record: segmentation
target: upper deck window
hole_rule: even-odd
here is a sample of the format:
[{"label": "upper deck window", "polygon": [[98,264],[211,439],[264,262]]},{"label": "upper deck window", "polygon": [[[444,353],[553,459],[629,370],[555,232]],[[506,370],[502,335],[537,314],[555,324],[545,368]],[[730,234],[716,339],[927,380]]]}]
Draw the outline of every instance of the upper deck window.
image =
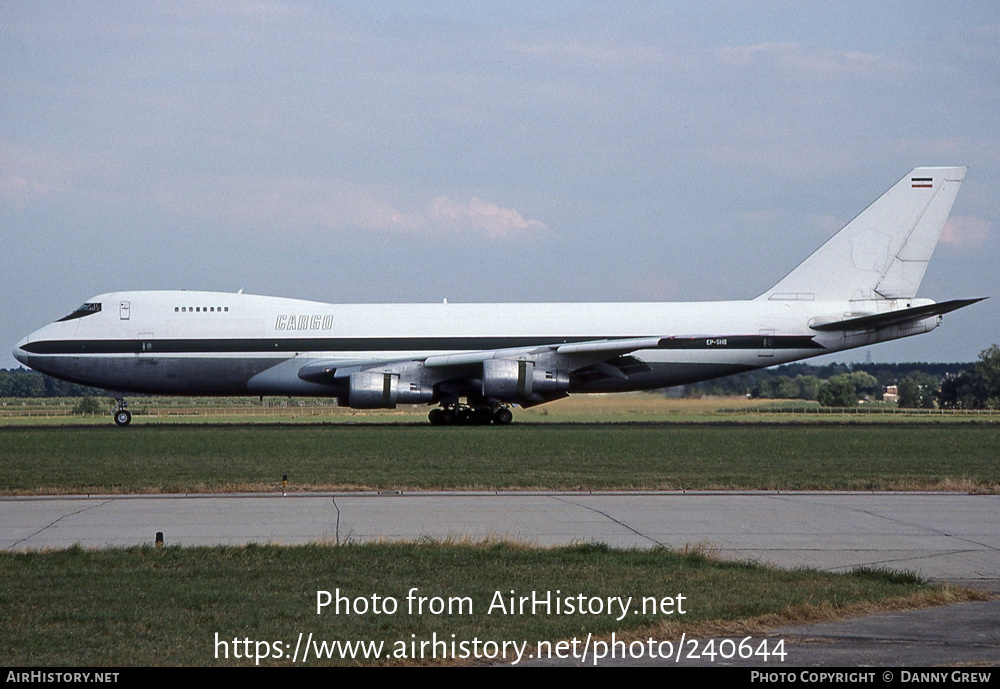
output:
[{"label": "upper deck window", "polygon": [[216,306],[175,306],[173,311],[184,313],[229,313],[229,306]]},{"label": "upper deck window", "polygon": [[101,303],[84,303],[70,314],[60,319],[56,322],[66,321],[94,314],[100,312],[102,307]]}]

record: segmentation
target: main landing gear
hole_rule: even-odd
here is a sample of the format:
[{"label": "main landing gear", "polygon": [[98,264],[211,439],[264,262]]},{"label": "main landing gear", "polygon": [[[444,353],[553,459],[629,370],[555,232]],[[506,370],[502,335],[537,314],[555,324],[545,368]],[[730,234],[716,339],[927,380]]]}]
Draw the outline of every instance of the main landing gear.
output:
[{"label": "main landing gear", "polygon": [[487,425],[491,424],[502,425],[510,424],[513,419],[513,414],[509,407],[500,406],[495,409],[491,407],[472,407],[467,405],[454,404],[432,409],[427,416],[432,425]]},{"label": "main landing gear", "polygon": [[132,417],[131,413],[127,410],[127,401],[123,398],[116,398],[118,406],[116,410],[113,414],[114,421],[117,426],[122,427],[129,425],[131,421]]}]

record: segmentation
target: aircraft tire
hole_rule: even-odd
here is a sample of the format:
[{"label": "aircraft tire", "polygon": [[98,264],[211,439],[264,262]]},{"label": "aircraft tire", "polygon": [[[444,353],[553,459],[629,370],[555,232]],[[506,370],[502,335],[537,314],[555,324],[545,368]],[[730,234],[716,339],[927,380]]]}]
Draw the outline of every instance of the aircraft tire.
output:
[{"label": "aircraft tire", "polygon": [[430,410],[428,417],[429,422],[433,425],[442,425],[446,422],[445,419],[445,414],[443,409],[437,407]]},{"label": "aircraft tire", "polygon": [[495,424],[500,425],[506,425],[511,423],[513,419],[513,414],[510,409],[503,407],[495,411],[493,419]]},{"label": "aircraft tire", "polygon": [[131,421],[132,417],[130,412],[126,410],[122,409],[115,412],[114,417],[114,421],[117,426],[122,427],[129,425]]}]

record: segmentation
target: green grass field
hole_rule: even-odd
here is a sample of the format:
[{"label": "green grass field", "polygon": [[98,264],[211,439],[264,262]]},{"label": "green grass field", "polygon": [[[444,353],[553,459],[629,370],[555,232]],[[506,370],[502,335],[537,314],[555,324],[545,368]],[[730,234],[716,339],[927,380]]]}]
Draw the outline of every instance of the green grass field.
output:
[{"label": "green grass field", "polygon": [[[343,651],[307,664],[427,664],[430,658],[413,658],[413,649],[435,637],[452,642],[514,641],[534,653],[539,641],[606,639],[613,631],[621,638],[678,642],[682,633],[691,639],[725,631],[753,638],[753,650],[763,641],[762,629],[774,623],[823,619],[875,609],[922,606],[968,599],[968,593],[926,585],[915,577],[873,570],[846,574],[775,570],[751,564],[714,561],[699,554],[679,554],[661,550],[616,550],[594,544],[542,550],[497,542],[492,544],[389,544],[296,547],[138,548],[89,551],[77,548],[52,553],[0,553],[0,601],[5,615],[0,630],[0,656],[9,666],[256,665],[256,654],[265,656],[261,665],[288,664],[300,632],[318,642],[359,641],[384,643],[380,658],[345,658]],[[548,592],[554,597],[633,597],[626,613],[601,611],[571,614],[538,608],[520,615],[508,606],[512,590],[515,597]],[[317,615],[317,594],[320,590],[365,602],[341,606],[339,615],[330,605]],[[422,614],[406,600],[411,589],[427,599]],[[250,640],[235,659],[236,641]],[[395,612],[388,613],[387,598],[395,599]],[[375,614],[376,595],[381,601],[383,614]]]},{"label": "green grass field", "polygon": [[424,424],[380,425],[136,425],[125,430],[112,427],[0,428],[0,493],[8,495],[246,491],[280,490],[283,474],[288,476],[291,490],[435,489],[454,490],[693,490],[716,489],[779,490],[957,490],[996,492],[1000,486],[1000,424],[984,423],[698,423],[586,424],[520,424],[507,427],[434,427]]},{"label": "green grass field", "polygon": [[[433,638],[527,642],[567,640],[586,637],[673,640],[729,633],[761,640],[768,626],[974,598],[976,594],[929,586],[910,574],[879,571],[836,575],[808,570],[790,572],[658,550],[621,552],[595,543],[551,550],[513,544],[442,544],[424,543],[333,546],[82,550],[0,554],[0,655],[7,664],[28,666],[247,665],[255,661],[232,657],[235,639],[255,642],[240,654],[267,652],[266,664],[288,664],[291,659],[270,657],[278,640],[287,652],[302,632],[319,641],[383,641],[385,653]],[[292,490],[426,489],[677,490],[1000,490],[1000,428],[993,416],[769,413],[756,410],[744,400],[665,400],[648,395],[586,400],[522,411],[510,427],[431,427],[424,422],[425,408],[361,414],[333,408],[283,410],[267,416],[203,414],[205,407],[174,408],[175,415],[138,415],[130,429],[115,429],[107,419],[8,415],[0,428],[0,495],[172,492],[279,491],[286,473]],[[556,589],[571,595],[657,597],[684,594],[690,603],[690,615],[627,615],[620,621],[604,616],[484,614],[493,596]],[[401,602],[414,586],[425,596],[466,596],[475,604],[472,615],[315,615],[316,591],[340,589],[353,597],[391,596]],[[314,659],[313,664],[411,664],[429,661],[381,656],[378,660]],[[226,641],[229,657],[216,657],[216,638]]]},{"label": "green grass field", "polygon": [[[899,409],[893,404],[877,402],[848,409],[822,408],[815,402],[792,400],[751,400],[741,397],[671,398],[656,393],[626,393],[622,394],[579,395],[528,409],[516,409],[516,422],[535,423],[595,423],[671,421],[706,422],[736,418],[764,423],[777,423],[821,417],[827,421],[874,422],[952,422],[965,420],[1000,421],[1000,412],[993,410],[974,410],[956,411]],[[337,406],[334,400],[306,398],[220,398],[130,397],[129,402],[136,424],[242,424],[271,423],[294,424],[327,423],[361,424],[366,423],[426,423],[429,407],[425,405],[403,405],[391,410],[357,410]],[[75,398],[50,398],[28,399],[0,398],[0,426],[19,425],[109,425],[112,406],[109,400],[104,400],[106,413],[77,416],[73,411],[79,400]]]}]

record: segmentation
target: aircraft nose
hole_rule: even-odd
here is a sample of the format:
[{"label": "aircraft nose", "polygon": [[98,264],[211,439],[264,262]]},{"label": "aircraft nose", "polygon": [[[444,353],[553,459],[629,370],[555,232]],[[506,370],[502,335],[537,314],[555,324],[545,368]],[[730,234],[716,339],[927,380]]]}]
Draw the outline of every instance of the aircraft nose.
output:
[{"label": "aircraft nose", "polygon": [[14,358],[24,365],[28,366],[28,354],[24,347],[28,342],[30,338],[26,337],[16,344],[12,352]]}]

